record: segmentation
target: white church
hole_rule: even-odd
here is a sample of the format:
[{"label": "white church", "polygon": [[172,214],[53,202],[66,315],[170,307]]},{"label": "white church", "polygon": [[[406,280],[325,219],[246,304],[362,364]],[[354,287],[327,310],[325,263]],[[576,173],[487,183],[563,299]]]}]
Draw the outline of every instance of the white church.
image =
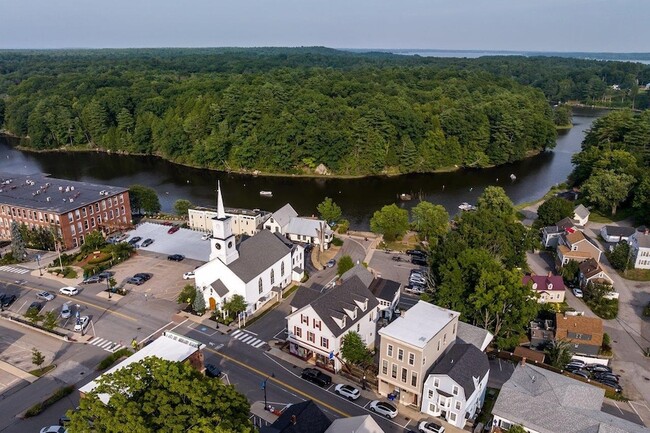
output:
[{"label": "white church", "polygon": [[195,284],[198,292],[204,296],[206,306],[211,310],[219,309],[230,297],[236,294],[242,295],[248,304],[247,313],[251,313],[280,295],[283,289],[293,281],[300,281],[304,274],[304,248],[294,244],[282,235],[262,230],[251,237],[246,237],[238,245],[232,229],[232,217],[225,214],[220,187],[218,185],[217,198],[217,216],[212,219],[212,231],[210,261],[195,270]]}]

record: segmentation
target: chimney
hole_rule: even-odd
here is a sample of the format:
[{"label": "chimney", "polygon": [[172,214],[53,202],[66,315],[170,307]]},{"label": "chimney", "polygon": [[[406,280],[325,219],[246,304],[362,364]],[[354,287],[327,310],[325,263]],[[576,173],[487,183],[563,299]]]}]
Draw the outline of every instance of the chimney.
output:
[{"label": "chimney", "polygon": [[291,418],[291,423],[292,425],[296,425],[297,424],[297,420],[296,415],[292,415]]},{"label": "chimney", "polygon": [[644,232],[644,236],[645,235],[647,236],[650,232],[650,231],[647,227]]},{"label": "chimney", "polygon": [[549,271],[547,275],[548,277],[552,277],[553,273],[552,275],[552,271]]},{"label": "chimney", "polygon": [[526,364],[526,357],[522,357],[521,362],[520,360],[520,365],[523,366],[527,365]]}]

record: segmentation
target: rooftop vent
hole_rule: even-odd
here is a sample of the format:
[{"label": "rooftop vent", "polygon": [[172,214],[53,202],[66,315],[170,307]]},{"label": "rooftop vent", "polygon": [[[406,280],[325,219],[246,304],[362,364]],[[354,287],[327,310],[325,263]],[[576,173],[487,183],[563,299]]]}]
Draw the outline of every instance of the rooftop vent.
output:
[{"label": "rooftop vent", "polygon": [[52,201],[51,200],[51,197],[47,197],[46,200],[48,202]]},{"label": "rooftop vent", "polygon": [[70,198],[69,201],[71,203],[75,200],[72,198]]},{"label": "rooftop vent", "polygon": [[59,186],[58,189],[59,191],[63,191],[63,187],[61,186]]},{"label": "rooftop vent", "polygon": [[70,190],[73,191],[74,191],[75,187],[74,186],[70,186]]}]

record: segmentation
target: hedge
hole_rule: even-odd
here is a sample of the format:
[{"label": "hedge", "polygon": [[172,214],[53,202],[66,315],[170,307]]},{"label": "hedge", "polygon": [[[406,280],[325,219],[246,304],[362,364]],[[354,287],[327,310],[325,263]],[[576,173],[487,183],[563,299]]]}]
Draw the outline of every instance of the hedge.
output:
[{"label": "hedge", "polygon": [[66,387],[59,388],[52,396],[48,397],[45,401],[38,403],[27,410],[24,415],[25,418],[33,417],[38,415],[58,401],[65,397],[69,395],[75,390],[75,386],[64,386]]}]

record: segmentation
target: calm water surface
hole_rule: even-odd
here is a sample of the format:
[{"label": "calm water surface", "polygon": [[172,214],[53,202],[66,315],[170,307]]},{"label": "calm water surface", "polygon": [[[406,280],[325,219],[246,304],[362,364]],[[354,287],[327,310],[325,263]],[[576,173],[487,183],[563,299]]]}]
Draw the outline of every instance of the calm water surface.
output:
[{"label": "calm water surface", "polygon": [[[580,110],[574,113],[574,127],[559,136],[554,150],[523,161],[495,168],[479,170],[465,169],[450,173],[416,174],[393,177],[371,177],[360,179],[324,179],[238,175],[180,166],[155,157],[128,156],[90,152],[78,153],[38,153],[22,152],[13,148],[7,137],[0,137],[0,174],[9,173],[29,174],[37,172],[44,172],[58,178],[109,184],[127,187],[136,183],[152,187],[158,192],[164,211],[171,211],[175,199],[184,198],[197,205],[214,206],[217,180],[221,181],[225,205],[231,207],[254,208],[275,211],[289,201],[301,216],[315,214],[317,205],[326,197],[330,197],[341,206],[345,217],[349,219],[353,228],[366,229],[372,213],[387,204],[396,203],[407,210],[417,204],[419,198],[444,206],[452,214],[458,213],[458,205],[463,202],[474,203],[486,186],[495,185],[502,186],[515,203],[529,202],[544,195],[552,185],[564,182],[572,169],[571,155],[579,151],[585,131],[602,112]],[[402,203],[397,196],[401,193],[413,194],[414,200]],[[273,191],[273,198],[259,197],[260,190]],[[513,182],[510,178],[510,174],[517,176]]]}]

